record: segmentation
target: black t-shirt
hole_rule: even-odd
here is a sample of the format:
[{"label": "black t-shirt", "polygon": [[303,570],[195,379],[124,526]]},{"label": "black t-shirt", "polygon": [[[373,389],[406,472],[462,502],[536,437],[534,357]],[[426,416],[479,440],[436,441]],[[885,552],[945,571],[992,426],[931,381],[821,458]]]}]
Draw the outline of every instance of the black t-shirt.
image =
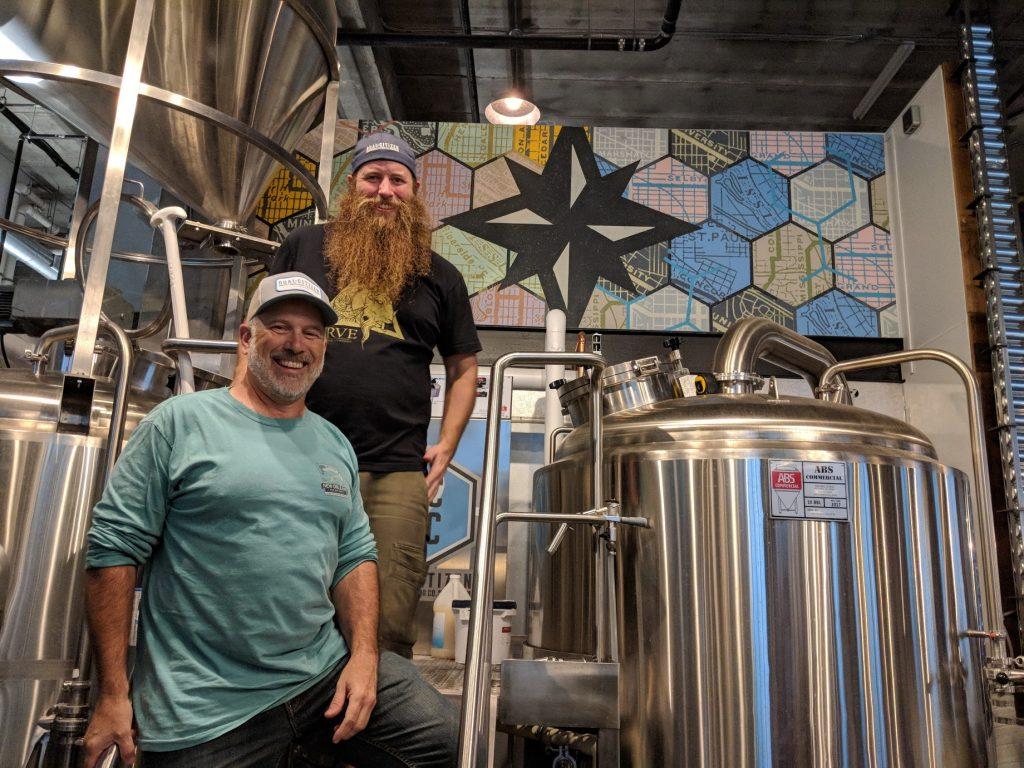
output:
[{"label": "black t-shirt", "polygon": [[329,282],[324,257],[324,228],[323,224],[298,228],[283,241],[270,268],[270,274],[296,270],[307,274],[327,292],[339,317],[338,324],[329,328],[324,371],[307,396],[307,406],[339,428],[353,444],[362,472],[422,471],[430,409],[430,366],[435,346],[443,357],[456,354],[475,353],[481,350],[464,279],[453,265],[432,252],[430,272],[403,293],[395,310],[389,301],[368,297],[364,291],[339,291]]}]

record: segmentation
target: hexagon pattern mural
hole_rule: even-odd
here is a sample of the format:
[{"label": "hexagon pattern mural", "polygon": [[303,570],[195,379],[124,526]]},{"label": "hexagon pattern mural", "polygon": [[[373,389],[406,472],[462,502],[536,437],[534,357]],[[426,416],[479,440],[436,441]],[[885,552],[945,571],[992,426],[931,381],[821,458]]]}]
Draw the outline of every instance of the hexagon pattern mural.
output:
[{"label": "hexagon pattern mural", "polygon": [[747,159],[711,178],[711,217],[743,237],[753,238],[779,226],[789,218],[787,179],[752,159]]},{"label": "hexagon pattern mural", "polygon": [[750,156],[772,169],[787,176],[791,176],[816,164],[826,157],[826,134],[807,132],[769,131],[751,131],[750,136]]},{"label": "hexagon pattern mural", "polygon": [[819,233],[828,240],[837,240],[870,222],[870,205],[867,182],[849,170],[828,161],[794,177],[791,181],[793,220]]},{"label": "hexagon pattern mural", "polygon": [[781,228],[757,238],[753,243],[753,262],[754,284],[766,292],[784,300],[794,306],[802,304],[832,287],[830,247],[814,235],[794,224],[788,223]]},{"label": "hexagon pattern mural", "polygon": [[593,152],[620,167],[636,161],[641,167],[667,154],[668,143],[667,132],[662,131],[634,128],[594,128],[592,140]]},{"label": "hexagon pattern mural", "polygon": [[421,181],[421,190],[430,215],[432,228],[439,227],[442,218],[464,212],[470,208],[470,192],[472,175],[470,169],[437,150],[433,150],[417,158],[417,176]]},{"label": "hexagon pattern mural", "polygon": [[[899,336],[882,136],[873,134],[676,129],[513,127],[453,123],[337,122],[331,188],[332,210],[345,191],[353,147],[359,136],[382,129],[404,137],[416,151],[419,178],[433,227],[432,248],[459,269],[467,283],[476,322],[485,327],[542,327],[548,307],[565,308],[569,328],[694,332],[722,331],[742,316],[766,317],[808,334],[868,337]],[[299,181],[281,170],[257,206],[255,227],[278,240],[315,218],[311,197]],[[302,139],[296,154],[310,173],[316,174],[320,140],[317,129]]]},{"label": "hexagon pattern mural", "polygon": [[893,257],[889,234],[880,228],[869,226],[838,242],[835,247],[836,286],[852,296],[870,306],[881,309],[893,303],[895,299],[895,291],[893,275]]},{"label": "hexagon pattern mural", "polygon": [[750,284],[750,243],[742,237],[711,220],[694,232],[675,239],[670,250],[671,281],[679,287],[693,292],[703,300],[711,302],[719,300]]},{"label": "hexagon pattern mural", "polygon": [[871,206],[871,219],[873,224],[886,230],[890,230],[890,221],[888,205],[888,195],[886,183],[886,177],[882,175],[870,182]]},{"label": "hexagon pattern mural", "polygon": [[687,167],[673,158],[667,157],[640,170],[632,177],[626,193],[629,198],[644,205],[693,223],[699,223],[708,217],[708,181],[706,176]]}]

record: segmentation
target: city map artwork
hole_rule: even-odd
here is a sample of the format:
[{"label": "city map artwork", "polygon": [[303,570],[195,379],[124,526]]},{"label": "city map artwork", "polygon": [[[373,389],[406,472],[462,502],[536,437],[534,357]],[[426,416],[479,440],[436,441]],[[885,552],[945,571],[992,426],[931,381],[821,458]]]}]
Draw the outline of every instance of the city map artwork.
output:
[{"label": "city map artwork", "polygon": [[[418,155],[418,177],[431,217],[433,250],[456,266],[466,281],[476,322],[481,327],[539,328],[549,308],[565,309],[569,328],[719,333],[744,316],[766,317],[808,335],[870,338],[900,336],[883,146],[881,134],[539,126],[519,127],[456,123],[339,121],[336,131],[331,194],[332,207],[346,188],[352,149],[359,136],[381,129],[404,137]],[[260,232],[280,241],[296,227],[314,222],[311,195],[283,168],[272,181],[256,210]],[[316,130],[303,139],[295,154],[314,175],[320,140]]]}]

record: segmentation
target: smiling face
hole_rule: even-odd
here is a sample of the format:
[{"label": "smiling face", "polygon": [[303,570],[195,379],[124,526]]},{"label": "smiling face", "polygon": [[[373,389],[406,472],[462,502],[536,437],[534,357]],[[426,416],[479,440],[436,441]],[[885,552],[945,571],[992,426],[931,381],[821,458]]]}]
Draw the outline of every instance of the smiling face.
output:
[{"label": "smiling face", "polygon": [[360,167],[354,176],[349,177],[349,182],[360,196],[375,199],[374,209],[379,215],[391,218],[395,216],[395,199],[401,202],[408,202],[414,197],[418,189],[419,184],[405,165],[394,161],[371,161]]},{"label": "smiling face", "polygon": [[257,387],[269,398],[280,405],[287,405],[303,399],[322,371],[326,341],[324,323],[320,312],[308,302],[300,299],[289,299],[272,305],[241,326],[240,338],[243,352],[247,354],[248,372]]},{"label": "smiling face", "polygon": [[329,267],[329,277],[337,291],[363,290],[372,296],[395,302],[407,286],[430,271],[431,220],[422,197],[417,194],[418,183],[403,164],[393,161],[373,161],[361,166],[355,175],[348,177],[349,186],[339,202],[337,219],[328,225],[325,241],[325,258]]}]

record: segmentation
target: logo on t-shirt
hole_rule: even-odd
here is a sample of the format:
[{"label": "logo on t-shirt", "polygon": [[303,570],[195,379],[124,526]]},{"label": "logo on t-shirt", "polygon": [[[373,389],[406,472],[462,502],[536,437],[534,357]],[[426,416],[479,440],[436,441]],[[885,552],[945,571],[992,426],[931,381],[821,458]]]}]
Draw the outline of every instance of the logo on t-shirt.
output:
[{"label": "logo on t-shirt", "polygon": [[328,332],[328,338],[333,341],[359,341],[363,346],[373,333],[383,334],[400,340],[404,338],[396,313],[390,300],[377,296],[373,296],[367,291],[357,286],[349,286],[339,292],[330,303],[338,316],[338,321]]},{"label": "logo on t-shirt", "polygon": [[344,477],[340,470],[329,465],[318,465],[322,478],[321,487],[325,495],[347,498],[350,494],[349,488],[345,481]]}]

